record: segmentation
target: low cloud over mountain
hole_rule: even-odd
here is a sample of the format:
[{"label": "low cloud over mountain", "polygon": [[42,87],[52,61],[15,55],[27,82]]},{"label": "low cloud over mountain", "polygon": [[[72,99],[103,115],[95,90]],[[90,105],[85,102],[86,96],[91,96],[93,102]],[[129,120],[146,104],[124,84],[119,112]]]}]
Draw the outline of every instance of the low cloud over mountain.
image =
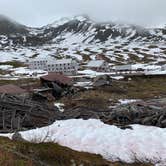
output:
[{"label": "low cloud over mountain", "polygon": [[93,20],[100,22],[108,22],[112,21],[135,24],[145,26],[158,26],[162,25],[166,23],[166,12],[165,8],[166,4],[166,1],[162,0],[105,0],[101,1],[97,0],[63,0],[59,1],[51,0],[30,0],[26,1],[18,0],[0,0],[0,8],[1,14],[4,14],[24,24],[31,26],[41,26],[49,23],[56,19],[63,17],[68,17],[76,15],[85,14],[89,15]]}]

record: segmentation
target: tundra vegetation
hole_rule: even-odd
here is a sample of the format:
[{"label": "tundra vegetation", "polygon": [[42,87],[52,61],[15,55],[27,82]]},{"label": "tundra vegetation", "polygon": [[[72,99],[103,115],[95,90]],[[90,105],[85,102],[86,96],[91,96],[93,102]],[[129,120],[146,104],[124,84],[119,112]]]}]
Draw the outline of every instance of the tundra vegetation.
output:
[{"label": "tundra vegetation", "polygon": [[14,141],[10,140],[7,138],[0,137],[0,165],[7,166],[84,166],[136,166],[153,166],[153,165],[147,162],[148,163],[142,163],[138,161],[135,162],[137,163],[131,164],[120,162],[115,162],[115,163],[107,161],[104,159],[99,155],[91,154],[82,152],[78,152],[65,147],[61,146],[57,144],[49,143],[38,143],[40,144],[26,142]]}]

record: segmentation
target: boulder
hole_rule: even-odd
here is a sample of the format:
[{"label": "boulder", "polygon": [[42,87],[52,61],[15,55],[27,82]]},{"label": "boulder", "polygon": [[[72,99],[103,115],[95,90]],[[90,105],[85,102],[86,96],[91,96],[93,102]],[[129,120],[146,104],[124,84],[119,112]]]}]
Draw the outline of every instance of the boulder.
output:
[{"label": "boulder", "polygon": [[25,142],[26,140],[22,138],[21,134],[19,132],[15,132],[12,137],[12,140],[17,141]]}]

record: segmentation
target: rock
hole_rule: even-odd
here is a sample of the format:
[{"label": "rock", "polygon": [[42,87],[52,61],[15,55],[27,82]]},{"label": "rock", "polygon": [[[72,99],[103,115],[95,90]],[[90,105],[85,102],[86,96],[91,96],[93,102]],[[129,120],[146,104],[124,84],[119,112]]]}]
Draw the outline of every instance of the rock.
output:
[{"label": "rock", "polygon": [[132,130],[134,129],[130,126],[120,126],[118,127],[124,130],[128,129]]},{"label": "rock", "polygon": [[17,141],[25,142],[26,140],[22,138],[21,134],[19,132],[15,132],[12,137],[12,140]]}]

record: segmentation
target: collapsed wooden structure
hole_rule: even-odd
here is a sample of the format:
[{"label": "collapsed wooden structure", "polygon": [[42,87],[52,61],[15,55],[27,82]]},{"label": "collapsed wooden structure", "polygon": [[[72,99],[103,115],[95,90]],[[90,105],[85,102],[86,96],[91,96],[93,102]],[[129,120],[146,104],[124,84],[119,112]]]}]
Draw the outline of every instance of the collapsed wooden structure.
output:
[{"label": "collapsed wooden structure", "polygon": [[57,73],[53,72],[51,73],[47,73],[49,74],[41,77],[40,76],[40,81],[42,86],[46,88],[51,88],[52,90],[52,95],[57,99],[68,94],[72,94],[73,93],[72,90],[73,80],[71,78],[64,75]]},{"label": "collapsed wooden structure", "polygon": [[154,99],[146,101],[139,101],[132,103],[117,106],[114,108],[110,108],[103,110],[105,109],[95,108],[96,109],[85,107],[77,107],[66,110],[63,114],[63,119],[80,119],[78,118],[85,119],[99,119],[106,123],[111,125],[115,125],[123,128],[124,127],[133,124],[137,124],[150,126],[154,126],[162,128],[166,128],[166,98],[161,98],[163,99]]},{"label": "collapsed wooden structure", "polygon": [[54,122],[56,118],[57,120],[58,118],[58,111],[56,111],[56,108],[52,107],[49,106],[43,103],[38,103],[29,99],[11,95],[7,95],[3,94],[1,95],[0,96],[0,132],[8,132],[18,130],[30,129],[33,128],[45,126],[50,124]]},{"label": "collapsed wooden structure", "polygon": [[11,132],[22,130],[32,129],[38,127],[48,126],[57,120],[78,119],[78,118],[85,119],[100,119],[104,122],[108,124],[124,127],[127,125],[136,124],[155,126],[159,127],[164,128],[166,127],[166,98],[160,99],[155,99],[147,101],[136,101],[138,102],[118,106],[114,108],[105,109],[95,108],[88,108],[87,106],[83,107],[83,106],[74,107],[67,109],[63,112],[60,112],[57,108],[52,105],[50,105],[46,102],[38,102],[26,97],[23,97],[6,94],[0,94],[0,133]]}]

